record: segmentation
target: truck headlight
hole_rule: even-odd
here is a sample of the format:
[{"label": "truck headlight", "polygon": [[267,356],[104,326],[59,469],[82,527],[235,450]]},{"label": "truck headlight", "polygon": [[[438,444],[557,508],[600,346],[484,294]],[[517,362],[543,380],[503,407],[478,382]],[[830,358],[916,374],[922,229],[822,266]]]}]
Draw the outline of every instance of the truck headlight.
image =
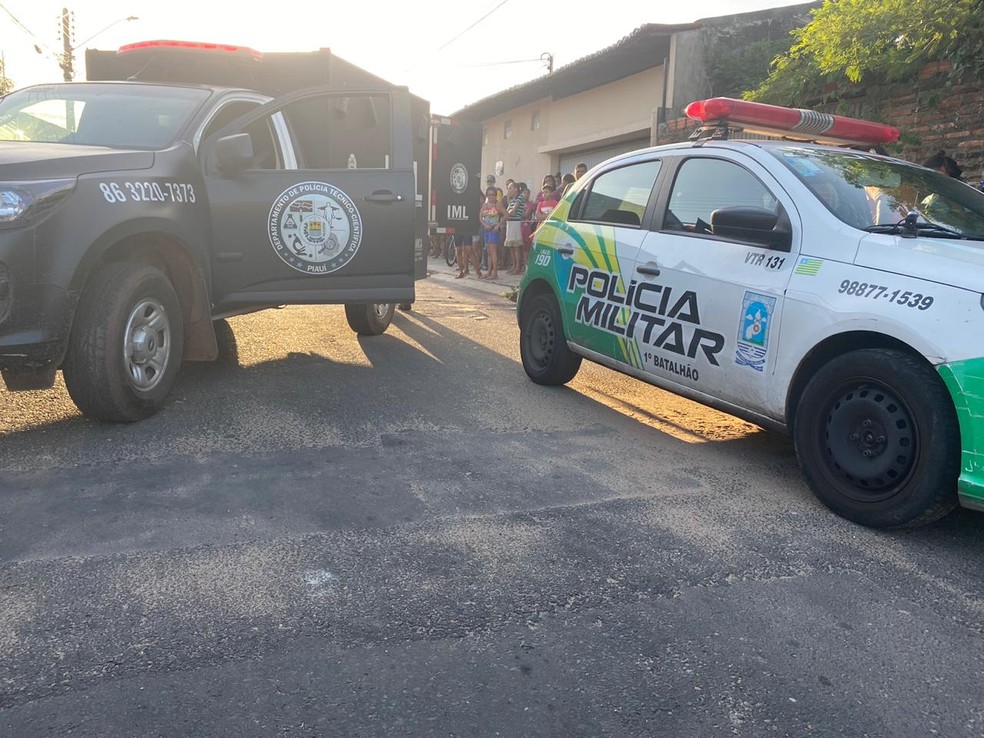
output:
[{"label": "truck headlight", "polygon": [[0,228],[20,226],[27,222],[34,222],[41,218],[63,199],[75,187],[76,179],[59,179],[22,182],[0,182]]}]

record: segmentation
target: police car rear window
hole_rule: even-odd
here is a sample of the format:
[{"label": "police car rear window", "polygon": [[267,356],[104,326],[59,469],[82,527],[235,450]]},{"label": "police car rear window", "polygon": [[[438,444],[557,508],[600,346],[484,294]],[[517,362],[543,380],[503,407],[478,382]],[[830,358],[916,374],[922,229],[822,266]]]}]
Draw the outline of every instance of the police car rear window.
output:
[{"label": "police car rear window", "polygon": [[31,87],[12,93],[0,101],[0,140],[57,143],[154,150],[164,148],[175,139],[210,93],[201,89],[131,84],[82,84]]}]

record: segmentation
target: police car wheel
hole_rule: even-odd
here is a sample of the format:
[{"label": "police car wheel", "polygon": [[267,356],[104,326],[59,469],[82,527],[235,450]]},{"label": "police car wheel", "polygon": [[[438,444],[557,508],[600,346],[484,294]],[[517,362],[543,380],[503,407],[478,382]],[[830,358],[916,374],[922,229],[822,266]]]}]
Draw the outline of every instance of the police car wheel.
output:
[{"label": "police car wheel", "polygon": [[359,335],[379,335],[385,332],[391,322],[395,312],[396,305],[392,303],[376,303],[372,304],[349,304],[345,305],[346,318],[350,327]]},{"label": "police car wheel", "polygon": [[528,305],[524,305],[520,344],[521,357],[524,369],[531,380],[541,385],[558,385],[567,383],[575,376],[580,367],[582,357],[571,352],[566,343],[559,308],[552,294],[541,294],[532,298]]},{"label": "police car wheel", "polygon": [[793,432],[796,450],[807,483],[821,501],[839,515],[863,525],[878,528],[914,527],[935,521],[950,512],[957,504],[956,486],[960,460],[959,426],[952,401],[938,374],[928,365],[904,351],[884,349],[864,349],[841,355],[820,368],[807,384],[798,404]]},{"label": "police car wheel", "polygon": [[63,371],[68,392],[79,409],[86,416],[113,422],[132,422],[148,417],[160,409],[172,386],[181,363],[183,351],[183,316],[178,298],[170,282],[160,270],[146,264],[114,263],[99,268],[82,295],[70,338]]}]

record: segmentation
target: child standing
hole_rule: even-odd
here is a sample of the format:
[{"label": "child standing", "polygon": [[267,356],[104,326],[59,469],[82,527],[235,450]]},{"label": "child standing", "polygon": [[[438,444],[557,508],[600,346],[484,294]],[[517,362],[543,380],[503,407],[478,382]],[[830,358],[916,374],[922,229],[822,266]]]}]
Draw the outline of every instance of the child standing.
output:
[{"label": "child standing", "polygon": [[519,189],[519,184],[515,182],[510,182],[507,188],[506,213],[506,226],[505,247],[511,251],[512,266],[508,273],[512,275],[516,275],[522,273],[521,262],[521,255],[523,243],[522,230],[522,222],[525,211],[525,201]]},{"label": "child standing", "polygon": [[479,277],[481,279],[498,279],[497,264],[498,256],[497,251],[500,240],[500,228],[504,213],[504,209],[501,203],[497,199],[497,188],[491,186],[486,188],[486,198],[480,211],[480,220],[482,225],[484,242],[487,250],[488,267],[486,275]]}]

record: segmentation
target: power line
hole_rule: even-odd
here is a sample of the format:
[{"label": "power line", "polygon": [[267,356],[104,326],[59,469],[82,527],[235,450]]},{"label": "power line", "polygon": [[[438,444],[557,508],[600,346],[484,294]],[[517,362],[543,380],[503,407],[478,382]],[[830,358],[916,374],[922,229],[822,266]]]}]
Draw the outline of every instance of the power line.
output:
[{"label": "power line", "polygon": [[14,22],[19,27],[39,44],[50,51],[52,50],[28,28],[7,8],[0,2],[0,7]]},{"label": "power line", "polygon": [[454,65],[451,67],[456,69],[469,68],[490,67],[495,66],[516,64],[525,63],[538,62],[545,63],[543,57],[527,59],[484,63],[476,64]]},{"label": "power line", "polygon": [[444,44],[438,47],[437,51],[441,51],[460,38],[480,23],[490,16],[497,10],[507,3],[510,0],[502,0],[488,12]]}]

